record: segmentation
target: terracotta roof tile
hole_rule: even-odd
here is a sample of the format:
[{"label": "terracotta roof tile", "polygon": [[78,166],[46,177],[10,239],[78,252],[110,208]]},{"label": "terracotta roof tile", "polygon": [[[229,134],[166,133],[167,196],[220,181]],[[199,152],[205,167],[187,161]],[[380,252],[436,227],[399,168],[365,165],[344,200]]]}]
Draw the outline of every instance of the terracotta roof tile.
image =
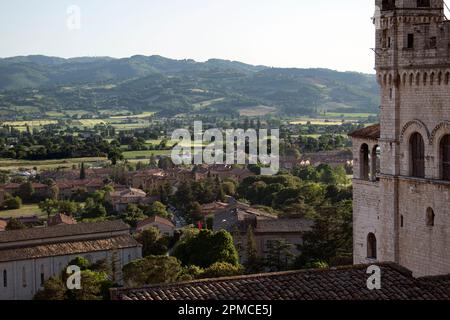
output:
[{"label": "terracotta roof tile", "polygon": [[359,130],[354,131],[348,135],[351,137],[356,138],[360,138],[374,140],[378,140],[380,137],[380,124],[374,124],[376,125],[369,126]]},{"label": "terracotta roof tile", "polygon": [[217,279],[204,280],[175,284],[150,286],[145,288],[131,289],[111,289],[113,300],[252,300],[383,300],[387,299],[398,300],[424,300],[428,299],[437,300],[450,298],[450,277],[439,280],[419,279],[413,278],[411,272],[394,264],[386,263],[380,265],[383,279],[381,290],[370,291],[367,287],[367,265],[363,265],[324,270],[310,270],[245,276]]},{"label": "terracotta roof tile", "polygon": [[7,221],[4,220],[0,220],[0,231],[5,231],[5,229],[7,225]]},{"label": "terracotta roof tile", "polygon": [[310,230],[314,224],[313,220],[303,219],[278,219],[274,220],[257,220],[256,228],[255,233],[292,233],[305,232]]},{"label": "terracotta roof tile", "polygon": [[15,261],[27,259],[35,259],[43,257],[59,256],[64,255],[74,255],[83,253],[92,252],[135,247],[140,245],[129,235],[124,235],[122,236],[113,237],[105,239],[98,239],[56,243],[22,247],[9,249],[0,249],[0,262]]},{"label": "terracotta roof tile", "polygon": [[171,227],[175,228],[175,226],[170,220],[157,216],[153,216],[141,221],[137,224],[137,229],[139,229],[149,224],[156,223],[162,224]]},{"label": "terracotta roof tile", "polygon": [[71,225],[61,225],[43,228],[34,228],[22,230],[18,230],[3,232],[0,235],[0,246],[10,242],[51,239],[65,237],[67,236],[80,235],[109,232],[122,231],[129,230],[129,226],[120,220],[115,221],[109,221],[93,223],[83,223]]}]

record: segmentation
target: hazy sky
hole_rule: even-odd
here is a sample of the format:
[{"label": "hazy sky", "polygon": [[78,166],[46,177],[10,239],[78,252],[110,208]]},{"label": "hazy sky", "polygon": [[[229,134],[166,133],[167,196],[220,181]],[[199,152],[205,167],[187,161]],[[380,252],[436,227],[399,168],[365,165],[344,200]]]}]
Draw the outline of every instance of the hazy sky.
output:
[{"label": "hazy sky", "polygon": [[[278,67],[320,67],[373,73],[374,55],[370,49],[374,46],[374,28],[371,21],[374,11],[374,0],[179,0],[0,0],[0,58],[18,55],[40,54],[63,57],[96,56],[128,57],[136,54],[151,55],[155,54],[178,59],[190,58],[200,61],[219,58]],[[67,14],[68,8],[74,4],[80,8],[80,28],[76,28],[77,14]]]}]

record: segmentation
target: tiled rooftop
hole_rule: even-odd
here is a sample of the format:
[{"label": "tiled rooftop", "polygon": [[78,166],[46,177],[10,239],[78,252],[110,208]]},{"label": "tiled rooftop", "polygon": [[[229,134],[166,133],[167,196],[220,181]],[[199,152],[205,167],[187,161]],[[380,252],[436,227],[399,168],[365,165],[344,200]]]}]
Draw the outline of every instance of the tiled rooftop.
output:
[{"label": "tiled rooftop", "polygon": [[376,125],[369,126],[359,130],[357,130],[349,134],[350,137],[374,140],[378,140],[380,137],[380,124],[374,124]]},{"label": "tiled rooftop", "polygon": [[151,286],[146,288],[128,289],[112,289],[112,296],[114,300],[260,300],[435,300],[450,299],[450,276],[444,277],[415,279],[409,271],[394,264],[386,263],[380,265],[382,290],[368,290],[367,285],[368,274],[366,273],[368,266],[360,265],[327,270],[309,270],[279,273],[244,276],[218,279],[203,280],[176,284]]},{"label": "tiled rooftop", "polygon": [[94,223],[84,223],[69,225],[60,225],[51,227],[39,228],[35,228],[20,230],[8,231],[0,233],[0,245],[4,246],[11,242],[38,240],[43,242],[46,239],[50,239],[61,238],[69,236],[75,236],[90,234],[123,231],[129,230],[129,226],[120,220],[116,221],[109,221]]}]

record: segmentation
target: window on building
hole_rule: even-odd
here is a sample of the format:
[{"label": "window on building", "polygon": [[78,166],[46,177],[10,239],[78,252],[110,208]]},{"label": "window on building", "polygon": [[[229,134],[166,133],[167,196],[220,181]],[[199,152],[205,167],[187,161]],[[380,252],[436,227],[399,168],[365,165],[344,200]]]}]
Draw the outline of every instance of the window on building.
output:
[{"label": "window on building", "polygon": [[403,229],[404,225],[404,217],[402,214],[400,219],[401,221],[400,220],[400,225]]},{"label": "window on building", "polygon": [[7,272],[6,270],[3,270],[3,286],[5,289],[8,285]]},{"label": "window on building", "polygon": [[428,227],[433,227],[435,224],[435,214],[432,208],[428,208],[427,210],[426,217],[426,223]]},{"label": "window on building", "polygon": [[424,141],[422,137],[419,133],[414,133],[411,137],[410,141],[411,163],[411,174],[413,177],[424,178],[425,176],[425,146]]},{"label": "window on building", "polygon": [[44,265],[41,265],[40,281],[40,286],[42,287],[44,285],[45,279],[45,272]]},{"label": "window on building", "polygon": [[429,40],[429,48],[432,49],[436,49],[437,47],[437,37],[431,37]]},{"label": "window on building", "polygon": [[407,48],[409,49],[413,49],[414,47],[414,34],[408,34],[407,37]]},{"label": "window on building", "polygon": [[382,10],[390,10],[395,8],[395,0],[383,0],[382,3]]},{"label": "window on building", "polygon": [[360,154],[360,179],[365,180],[369,180],[370,167],[369,164],[369,148],[367,144],[363,144],[361,147]]},{"label": "window on building", "polygon": [[430,0],[417,0],[417,7],[421,8],[422,7],[430,7]]},{"label": "window on building", "polygon": [[447,135],[442,138],[440,145],[441,154],[442,172],[442,179],[445,180],[450,181],[450,135]]},{"label": "window on building", "polygon": [[373,147],[371,157],[371,180],[373,181],[377,181],[379,177],[380,171],[380,162],[381,150],[379,146],[377,145]]},{"label": "window on building", "polygon": [[24,288],[27,287],[27,283],[26,270],[24,266],[22,269],[22,285]]},{"label": "window on building", "polygon": [[377,259],[377,241],[376,236],[372,233],[370,233],[367,238],[367,257],[370,259]]},{"label": "window on building", "polygon": [[387,47],[388,31],[387,29],[384,29],[382,33],[382,37],[381,41],[382,45],[382,48],[386,48]]}]

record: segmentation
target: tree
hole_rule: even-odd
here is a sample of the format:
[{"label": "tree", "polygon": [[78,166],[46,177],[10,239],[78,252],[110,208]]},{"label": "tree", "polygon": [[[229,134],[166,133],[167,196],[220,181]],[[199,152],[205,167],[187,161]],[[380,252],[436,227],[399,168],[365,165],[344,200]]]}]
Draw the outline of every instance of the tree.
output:
[{"label": "tree", "polygon": [[76,203],[72,201],[59,201],[50,199],[46,199],[46,200],[40,203],[39,202],[39,207],[43,212],[47,213],[49,219],[51,215],[59,213],[63,213],[67,215],[73,216],[81,210],[79,205]]},{"label": "tree", "polygon": [[334,265],[333,261],[349,261],[351,264],[352,256],[352,248],[353,244],[352,235],[352,200],[346,200],[334,205],[329,205],[319,208],[315,219],[315,223],[311,231],[305,233],[303,239],[303,245],[299,246],[301,253],[296,262],[296,266],[300,268],[304,267],[309,263],[318,261],[322,261],[330,265]]},{"label": "tree", "polygon": [[229,277],[236,276],[244,274],[243,273],[244,268],[240,265],[235,265],[228,263],[221,262],[217,262],[206,269],[204,271],[200,276],[200,278],[209,278],[207,279],[214,278]]},{"label": "tree", "polygon": [[82,257],[76,257],[75,259],[71,260],[68,264],[69,266],[74,265],[72,266],[77,266],[81,269],[79,270],[88,270],[90,266],[90,263],[86,258]]},{"label": "tree", "polygon": [[236,186],[233,182],[229,181],[227,181],[222,183],[222,188],[225,194],[229,196],[235,196],[236,192]]},{"label": "tree", "polygon": [[4,200],[3,205],[4,209],[9,210],[15,210],[20,209],[22,205],[22,201],[20,197],[13,197],[9,196]]},{"label": "tree", "polygon": [[145,213],[148,216],[157,216],[165,218],[169,218],[169,214],[167,210],[167,208],[163,203],[156,201],[154,203],[149,206]]},{"label": "tree", "polygon": [[146,217],[143,212],[137,205],[133,204],[129,204],[126,210],[121,215],[121,219],[132,227],[136,227],[138,222],[139,222],[145,219]]},{"label": "tree", "polygon": [[164,157],[160,159],[158,163],[158,167],[161,169],[166,170],[174,167],[174,165],[170,157]]},{"label": "tree", "polygon": [[143,257],[150,256],[154,256],[163,255],[167,253],[168,249],[168,243],[167,238],[163,237],[158,229],[152,227],[152,228],[145,230],[140,234],[138,235],[136,240],[143,245],[142,251]]},{"label": "tree", "polygon": [[68,265],[76,265],[80,267],[81,271],[81,283],[82,285],[80,290],[68,290],[66,283],[68,276],[64,271],[58,277],[52,278],[44,282],[43,289],[37,292],[33,299],[38,300],[105,300],[109,298],[109,289],[114,285],[108,278],[107,273],[92,270],[93,268],[89,261],[81,257],[77,257],[71,261]]},{"label": "tree", "polygon": [[26,229],[27,227],[19,220],[15,218],[11,218],[8,222],[5,228],[6,231],[19,230]]},{"label": "tree", "polygon": [[161,256],[149,256],[142,259],[134,261],[124,266],[123,271],[125,283],[129,286],[142,286],[154,284],[173,283],[178,281],[183,274],[183,269],[181,263],[175,257]]},{"label": "tree", "polygon": [[51,183],[49,191],[50,191],[49,198],[53,200],[58,200],[59,196],[59,188],[56,183]]},{"label": "tree", "polygon": [[275,272],[289,270],[292,264],[294,259],[294,255],[292,252],[294,246],[285,240],[276,240],[274,241],[268,241],[266,253],[266,260],[265,262],[266,266],[270,271]]},{"label": "tree", "polygon": [[245,265],[247,273],[251,274],[260,272],[262,268],[262,262],[258,254],[256,243],[252,226],[249,226],[247,233],[246,257],[246,261]]},{"label": "tree", "polygon": [[65,300],[66,298],[66,290],[67,290],[66,286],[61,279],[62,278],[51,278],[44,282],[44,284],[43,289],[39,290],[35,295],[32,300]]},{"label": "tree", "polygon": [[21,184],[19,188],[18,194],[23,201],[27,203],[27,202],[31,202],[33,200],[33,196],[35,192],[34,188],[31,182],[27,182],[22,184]]},{"label": "tree", "polygon": [[81,163],[80,174],[80,180],[82,180],[86,179],[86,175],[85,166],[84,162]]},{"label": "tree", "polygon": [[107,274],[100,272],[96,272],[89,270],[81,271],[81,281],[82,285],[80,290],[69,290],[67,294],[69,300],[85,300],[89,301],[96,300],[103,300],[107,299],[108,288],[112,285],[108,278]]},{"label": "tree", "polygon": [[191,223],[196,223],[200,221],[203,221],[204,218],[202,214],[202,209],[201,205],[197,202],[190,202],[186,208],[186,220]]},{"label": "tree", "polygon": [[190,203],[194,201],[191,184],[187,181],[183,181],[177,190],[174,196],[175,204],[176,204],[178,208],[185,209]]},{"label": "tree", "polygon": [[173,255],[179,259],[184,265],[196,265],[203,268],[207,268],[217,262],[226,262],[234,265],[238,265],[239,259],[238,254],[233,242],[231,234],[223,230],[218,232],[214,232],[209,230],[201,230],[198,234],[191,236],[186,239],[181,239],[175,248],[174,247]]},{"label": "tree", "polygon": [[102,202],[96,201],[92,198],[88,198],[86,201],[84,208],[81,215],[82,219],[96,219],[106,217],[107,213],[105,208],[102,204]]},{"label": "tree", "polygon": [[57,212],[59,208],[57,204],[57,201],[52,199],[47,199],[43,202],[39,203],[39,209],[47,214],[47,218],[50,219],[50,217],[59,212]]},{"label": "tree", "polygon": [[109,159],[114,167],[118,162],[123,160],[124,158],[124,157],[120,148],[112,148],[108,153],[108,161]]}]

